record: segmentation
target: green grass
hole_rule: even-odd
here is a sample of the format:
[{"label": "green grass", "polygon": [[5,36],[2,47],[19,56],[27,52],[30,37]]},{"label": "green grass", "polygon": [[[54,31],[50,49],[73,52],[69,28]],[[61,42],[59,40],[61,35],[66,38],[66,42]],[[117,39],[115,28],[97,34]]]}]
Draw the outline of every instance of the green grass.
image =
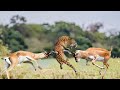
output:
[{"label": "green grass", "polygon": [[[39,65],[43,68],[42,70],[38,69],[36,70],[38,71],[34,71],[33,67],[31,65],[24,63],[20,66],[16,66],[10,73],[10,78],[15,79],[101,79],[101,75],[99,75],[99,68],[98,68],[91,64],[91,62],[88,63],[91,65],[87,66],[86,67],[85,60],[81,60],[80,62],[76,63],[74,59],[70,59],[69,62],[75,67],[78,72],[78,73],[77,77],[74,72],[71,68],[64,64],[63,65],[63,69],[61,70],[59,66],[59,64],[55,59],[51,59],[47,58],[49,59],[43,59],[39,61]],[[120,79],[120,68],[119,70],[120,64],[120,60],[119,58],[117,59],[111,59],[108,61],[109,65],[110,65],[108,70],[104,78],[107,79]],[[0,70],[2,70],[4,66],[4,63],[1,59],[0,63],[1,63],[0,67],[1,66]],[[0,79],[6,79],[6,73],[5,73],[1,76],[0,74]],[[97,64],[102,66],[102,62],[96,62]]]}]

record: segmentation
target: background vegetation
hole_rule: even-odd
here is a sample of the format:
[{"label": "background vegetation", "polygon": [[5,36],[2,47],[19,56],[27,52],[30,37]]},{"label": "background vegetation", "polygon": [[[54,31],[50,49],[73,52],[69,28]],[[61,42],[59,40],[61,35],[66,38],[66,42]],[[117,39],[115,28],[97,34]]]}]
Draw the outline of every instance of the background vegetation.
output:
[{"label": "background vegetation", "polygon": [[33,23],[34,24],[28,24],[27,22],[27,18],[23,16],[16,15],[12,17],[11,16],[10,23],[7,25],[0,25],[0,46],[1,48],[0,53],[1,55],[5,55],[5,53],[14,52],[18,50],[26,50],[34,52],[40,52],[46,50],[48,51],[53,50],[53,47],[56,40],[59,36],[65,35],[69,35],[69,36],[74,38],[77,41],[78,45],[77,49],[81,49],[84,50],[90,47],[100,47],[105,48],[109,50],[111,46],[113,46],[112,57],[120,57],[120,32],[116,33],[110,33],[109,37],[108,35],[107,37],[106,33],[102,33],[101,34],[100,29],[104,27],[104,26],[101,22],[97,22],[88,26],[86,29],[84,29],[80,26],[75,24],[76,23],[61,21],[56,22],[52,25],[48,24],[50,23],[37,24]]}]

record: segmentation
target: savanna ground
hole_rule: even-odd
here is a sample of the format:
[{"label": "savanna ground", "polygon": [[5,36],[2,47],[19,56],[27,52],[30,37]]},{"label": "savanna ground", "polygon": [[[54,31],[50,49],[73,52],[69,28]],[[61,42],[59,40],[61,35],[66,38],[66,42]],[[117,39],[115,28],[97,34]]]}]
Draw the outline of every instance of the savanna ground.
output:
[{"label": "savanna ground", "polygon": [[[38,71],[34,71],[33,67],[31,65],[24,63],[20,66],[15,67],[10,73],[10,78],[15,79],[101,79],[101,75],[99,75],[99,68],[96,67],[91,64],[91,62],[88,63],[91,65],[87,66],[86,65],[85,60],[81,60],[80,62],[76,63],[74,59],[71,58],[69,61],[76,69],[78,71],[78,75],[76,76],[74,72],[71,68],[64,64],[63,65],[63,69],[61,70],[58,63],[55,59],[48,59],[50,58],[46,59],[39,60],[39,65],[43,68],[42,70],[38,69],[36,70]],[[119,66],[120,68],[120,58],[112,59],[112,58],[108,61],[109,65],[110,65],[108,70],[104,78],[105,79],[120,79],[120,71]],[[0,70],[2,70],[4,67],[4,61],[0,60],[0,68],[1,66]],[[6,73],[5,73],[1,76],[0,74],[0,79],[6,79]],[[97,64],[102,66],[102,62],[96,62]]]}]

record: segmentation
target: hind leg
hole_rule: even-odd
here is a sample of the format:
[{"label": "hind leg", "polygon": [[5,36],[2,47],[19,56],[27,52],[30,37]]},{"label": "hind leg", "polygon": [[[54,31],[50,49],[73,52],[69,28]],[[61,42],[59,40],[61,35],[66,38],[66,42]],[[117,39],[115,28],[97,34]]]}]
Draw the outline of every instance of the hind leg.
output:
[{"label": "hind leg", "polygon": [[17,66],[19,59],[18,61],[17,57],[10,57],[11,62],[12,62],[9,68],[6,70],[7,78],[10,79],[9,74],[10,71],[16,66]]},{"label": "hind leg", "polygon": [[77,72],[73,65],[68,62],[69,61],[63,60],[62,62],[67,65],[73,69],[76,75],[77,75]]},{"label": "hind leg", "polygon": [[103,79],[106,73],[109,66],[109,64],[104,62],[104,64],[106,67],[106,68],[102,76],[102,80]]},{"label": "hind leg", "polygon": [[61,56],[57,55],[56,54],[56,59],[57,61],[60,65],[60,69],[63,69],[62,64],[63,66],[63,62],[61,62]]},{"label": "hind leg", "polygon": [[17,65],[15,64],[11,64],[9,68],[6,70],[5,71],[7,75],[7,78],[10,79],[9,72]]},{"label": "hind leg", "polygon": [[70,64],[64,54],[65,53],[60,53],[62,54],[58,54],[56,57],[57,61],[60,63],[60,67],[62,70],[62,65],[63,63],[67,65],[73,69],[76,74],[77,74],[77,72],[75,68]]},{"label": "hind leg", "polygon": [[10,66],[10,64],[6,62],[5,63],[5,67],[1,72],[1,77],[2,75]]},{"label": "hind leg", "polygon": [[93,59],[92,62],[92,64],[101,69],[103,69],[105,68],[98,65],[94,62],[96,62],[96,59]]},{"label": "hind leg", "polygon": [[58,60],[57,60],[60,65],[60,69],[63,69],[62,65],[64,64]]},{"label": "hind leg", "polygon": [[87,66],[91,65],[87,63],[90,61],[86,60],[86,66]]},{"label": "hind leg", "polygon": [[61,62],[60,63],[60,69],[63,69],[62,65],[64,64]]}]

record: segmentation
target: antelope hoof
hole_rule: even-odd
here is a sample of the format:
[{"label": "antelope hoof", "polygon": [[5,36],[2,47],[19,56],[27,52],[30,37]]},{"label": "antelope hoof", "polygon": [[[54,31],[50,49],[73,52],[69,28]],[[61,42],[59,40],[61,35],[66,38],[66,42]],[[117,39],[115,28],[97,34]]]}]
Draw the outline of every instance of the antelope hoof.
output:
[{"label": "antelope hoof", "polygon": [[100,75],[103,75],[101,74],[103,73],[99,72]]},{"label": "antelope hoof", "polygon": [[78,75],[77,71],[75,71],[75,74]]},{"label": "antelope hoof", "polygon": [[78,61],[76,59],[75,61],[78,63]]},{"label": "antelope hoof", "polygon": [[104,76],[102,76],[102,79],[104,79]]},{"label": "antelope hoof", "polygon": [[63,69],[61,66],[60,69]]}]

